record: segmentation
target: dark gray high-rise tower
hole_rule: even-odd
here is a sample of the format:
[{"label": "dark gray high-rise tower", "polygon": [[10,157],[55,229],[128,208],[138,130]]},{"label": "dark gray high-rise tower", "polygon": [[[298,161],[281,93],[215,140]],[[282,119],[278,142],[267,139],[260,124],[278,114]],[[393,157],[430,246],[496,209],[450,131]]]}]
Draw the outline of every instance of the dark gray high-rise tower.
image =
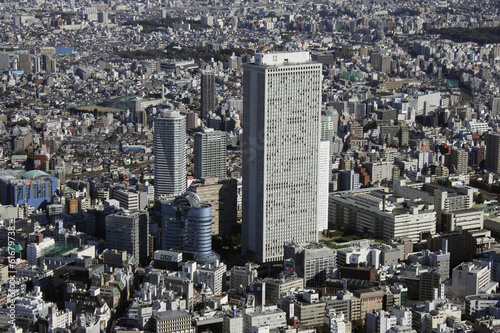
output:
[{"label": "dark gray high-rise tower", "polygon": [[215,73],[208,71],[203,71],[201,77],[201,118],[204,120],[210,111],[215,111]]},{"label": "dark gray high-rise tower", "polygon": [[500,173],[500,134],[492,132],[485,135],[486,153],[486,169],[496,173]]},{"label": "dark gray high-rise tower", "polygon": [[148,264],[147,260],[149,255],[148,249],[149,221],[149,215],[147,211],[131,211],[133,212],[118,213],[106,216],[106,244],[110,249],[125,250],[130,254],[137,258],[142,265],[146,265]]}]

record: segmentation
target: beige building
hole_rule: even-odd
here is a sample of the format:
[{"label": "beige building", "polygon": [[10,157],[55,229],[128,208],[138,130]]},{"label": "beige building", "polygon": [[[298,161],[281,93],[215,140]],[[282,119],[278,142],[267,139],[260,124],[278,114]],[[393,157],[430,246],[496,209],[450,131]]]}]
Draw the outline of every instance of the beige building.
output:
[{"label": "beige building", "polygon": [[168,311],[160,312],[152,317],[152,321],[153,331],[159,333],[195,333],[195,327],[192,326],[192,316],[187,311],[183,310],[177,310],[175,311]]},{"label": "beige building", "polygon": [[212,235],[227,234],[225,235],[231,234],[231,228],[237,221],[237,179],[230,179],[218,180],[220,179],[215,177],[203,179],[201,183],[195,183],[190,186],[188,190],[197,194],[200,198],[202,202],[212,205]]},{"label": "beige building", "polygon": [[264,279],[265,285],[265,298],[266,304],[277,304],[277,302],[280,298],[281,293],[288,291],[294,288],[298,290],[303,288],[303,279],[296,276],[283,276],[279,279],[275,279],[269,278]]}]

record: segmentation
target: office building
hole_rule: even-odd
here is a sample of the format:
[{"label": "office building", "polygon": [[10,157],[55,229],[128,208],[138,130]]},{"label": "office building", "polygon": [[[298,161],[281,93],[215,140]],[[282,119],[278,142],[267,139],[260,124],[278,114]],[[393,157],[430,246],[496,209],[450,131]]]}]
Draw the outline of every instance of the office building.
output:
[{"label": "office building", "polygon": [[484,294],[495,293],[499,283],[491,281],[490,266],[481,265],[470,262],[464,262],[453,269],[452,274],[452,289],[454,297],[464,297],[469,295]]},{"label": "office building", "polygon": [[141,210],[146,208],[147,204],[147,192],[138,192],[134,190],[127,190],[120,187],[115,187],[112,192],[113,198],[119,202],[121,208],[128,210]]},{"label": "office building", "polygon": [[219,235],[220,231],[220,222],[219,218],[221,217],[219,203],[220,205],[220,194],[222,186],[223,185],[218,182],[218,178],[205,178],[202,182],[198,183],[192,183],[188,190],[189,191],[197,194],[201,202],[211,205],[212,217],[212,227],[211,229],[212,235]]},{"label": "office building", "polygon": [[324,324],[325,324],[329,332],[334,333],[351,333],[352,329],[351,322],[346,320],[346,316],[343,312],[338,313],[333,309],[327,309],[324,320]]},{"label": "office building", "polygon": [[[450,255],[449,267],[451,276],[451,270],[463,262],[471,262],[476,254],[477,242],[473,235],[466,232],[447,232],[440,235],[431,236],[427,237],[428,249],[434,252],[443,249],[445,245]],[[443,243],[447,241],[446,245]]]},{"label": "office building", "polygon": [[186,190],[186,154],[185,150],[186,134],[185,116],[183,116],[177,111],[165,111],[160,116],[155,119],[154,140],[155,169],[154,170],[154,188],[156,197],[167,196],[173,196],[181,194]]},{"label": "office building", "polygon": [[222,332],[225,333],[244,333],[243,326],[243,318],[241,314],[242,313],[236,314],[231,316],[227,315],[223,317],[223,327]]},{"label": "office building", "polygon": [[159,312],[152,317],[152,328],[154,332],[163,333],[176,333],[180,332],[187,333],[196,333],[196,328],[192,326],[192,318],[194,317],[184,310],[176,310],[174,311],[167,311]]},{"label": "office building", "polygon": [[265,283],[265,305],[271,305],[276,304],[281,297],[282,293],[292,290],[298,290],[303,289],[304,283],[304,279],[294,275],[280,274],[280,277],[276,279],[268,277],[263,280]]},{"label": "office building", "polygon": [[190,111],[191,112],[187,112],[186,117],[187,121],[186,122],[186,130],[189,130],[197,128],[199,125],[199,117],[197,113]]},{"label": "office building", "polygon": [[252,332],[253,327],[262,327],[267,326],[269,331],[277,331],[279,328],[286,327],[286,316],[285,312],[280,309],[276,306],[260,306],[262,307],[250,308],[245,310],[243,317],[244,332]]},{"label": "office building", "polygon": [[327,247],[323,244],[317,243],[312,243],[299,245],[291,243],[285,244],[284,253],[284,259],[292,259],[295,264],[295,271],[298,276],[304,278],[304,287],[314,287],[321,286],[328,276],[334,278],[334,273],[337,267],[335,250]]},{"label": "office building", "polygon": [[368,193],[356,191],[349,191],[342,193],[334,193],[330,194],[329,203],[329,225],[330,229],[341,227],[350,227],[361,233],[369,234],[373,237],[383,239],[388,241],[397,237],[410,237],[412,241],[417,242],[436,232],[436,213],[429,204],[418,203],[414,203],[410,201],[400,202],[395,198],[387,198],[385,193],[374,191],[367,191]]},{"label": "office building", "polygon": [[132,211],[134,212],[117,213],[106,216],[106,246],[109,248],[127,252],[137,258],[142,265],[148,265],[149,249],[148,245],[149,227],[149,215],[147,211]]},{"label": "office building", "polygon": [[328,198],[329,192],[330,170],[330,141],[320,141],[319,149],[318,176],[318,209],[317,218],[318,232],[322,232],[328,228]]},{"label": "office building", "polygon": [[433,300],[434,298],[435,290],[439,288],[444,280],[439,270],[431,270],[420,274],[419,279],[420,279],[419,284],[419,300],[422,301]]},{"label": "office building", "polygon": [[300,320],[300,326],[311,327],[318,326],[323,324],[326,311],[326,304],[319,299],[319,294],[313,291],[305,291],[294,295],[288,295],[282,298],[282,307],[287,315],[287,318],[291,319],[295,317]]},{"label": "office building", "polygon": [[213,263],[220,257],[212,249],[212,242],[211,205],[202,202],[196,193],[188,192],[170,201],[165,201],[161,203],[162,227],[162,250],[174,250],[182,252],[184,257],[190,260],[194,259],[198,264]]},{"label": "office building", "polygon": [[485,134],[486,156],[486,170],[494,172],[498,174],[500,173],[500,133],[494,133],[493,132]]},{"label": "office building", "polygon": [[242,251],[251,256],[259,263],[283,260],[283,242],[294,241],[298,243],[316,242],[318,238],[317,230],[318,206],[318,162],[320,136],[321,94],[321,64],[310,62],[309,52],[281,53],[256,54],[254,63],[244,64],[244,111],[245,117],[243,133],[243,192]]},{"label": "office building", "polygon": [[246,288],[252,283],[256,282],[258,276],[257,267],[252,265],[251,263],[246,263],[244,267],[240,266],[233,266],[231,270],[230,279],[230,289],[237,289],[241,286],[242,288]]},{"label": "office building", "polygon": [[108,13],[106,12],[99,12],[98,15],[98,23],[104,24],[108,24]]},{"label": "office building", "polygon": [[343,170],[345,171],[340,171],[338,177],[338,190],[341,191],[346,191],[355,190],[359,189],[360,184],[359,181],[359,174],[356,173],[352,170],[346,171],[348,170]]},{"label": "office building", "polygon": [[404,179],[394,179],[394,194],[408,199],[419,199],[428,204],[433,204],[437,214],[437,230],[442,232],[458,230],[470,231],[482,229],[484,220],[483,211],[472,208],[474,203],[474,189],[467,187],[463,187],[456,189],[451,189],[437,184],[410,182]]},{"label": "office building", "polygon": [[38,265],[38,258],[46,255],[56,244],[54,238],[44,238],[41,235],[37,241],[38,242],[32,242],[27,245],[26,254],[29,265]]},{"label": "office building", "polygon": [[215,112],[215,76],[214,72],[208,71],[203,71],[201,75],[201,117],[204,121],[210,111]]},{"label": "office building", "polygon": [[200,133],[196,133],[194,145],[194,177],[198,179],[213,177],[226,178],[226,132],[216,131],[210,128],[206,128]]},{"label": "office building", "polygon": [[238,186],[238,182],[235,178],[219,180],[218,178],[206,178],[199,182],[192,183],[188,190],[197,194],[202,202],[210,204],[212,207],[212,235],[216,235],[223,234],[227,235],[231,234],[233,225],[237,224],[238,206],[238,195],[237,190]]},{"label": "office building", "polygon": [[334,132],[336,132],[337,128],[334,129],[334,120],[338,121],[338,115],[337,113],[337,118],[334,118],[332,110],[327,110],[322,112],[321,119],[321,138],[319,138],[323,141],[327,141],[331,142],[333,138]]}]

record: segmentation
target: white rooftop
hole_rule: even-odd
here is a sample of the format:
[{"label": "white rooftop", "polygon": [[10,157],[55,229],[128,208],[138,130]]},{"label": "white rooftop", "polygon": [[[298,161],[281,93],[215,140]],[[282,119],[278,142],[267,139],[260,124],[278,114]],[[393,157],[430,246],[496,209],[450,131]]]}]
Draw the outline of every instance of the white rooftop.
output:
[{"label": "white rooftop", "polygon": [[254,64],[261,66],[275,66],[280,65],[299,64],[312,62],[311,61],[310,53],[307,51],[302,51],[300,52],[285,52],[257,54],[254,55]]}]

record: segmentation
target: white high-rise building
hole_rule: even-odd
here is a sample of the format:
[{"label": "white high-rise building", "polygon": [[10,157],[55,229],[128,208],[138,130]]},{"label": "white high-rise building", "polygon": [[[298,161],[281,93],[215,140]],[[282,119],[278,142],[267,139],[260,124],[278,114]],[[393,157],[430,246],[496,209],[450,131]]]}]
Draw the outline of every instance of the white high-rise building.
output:
[{"label": "white high-rise building", "polygon": [[242,245],[243,253],[254,254],[258,263],[283,260],[283,243],[288,242],[305,243],[316,242],[318,238],[318,170],[320,135],[321,95],[321,64],[311,62],[309,52],[298,52],[294,53],[280,53],[256,54],[253,63],[244,64],[244,110],[245,120],[243,124],[243,198]]},{"label": "white high-rise building", "polygon": [[326,229],[328,229],[328,210],[330,170],[330,141],[320,141],[319,151],[319,155],[318,188],[319,193],[318,200],[318,232],[322,232]]},{"label": "white high-rise building", "polygon": [[184,193],[186,189],[186,152],[185,148],[186,138],[186,121],[185,116],[181,115],[178,111],[164,111],[160,116],[155,119],[154,138],[154,153],[155,157],[154,184],[155,197],[166,196],[175,196]]}]

